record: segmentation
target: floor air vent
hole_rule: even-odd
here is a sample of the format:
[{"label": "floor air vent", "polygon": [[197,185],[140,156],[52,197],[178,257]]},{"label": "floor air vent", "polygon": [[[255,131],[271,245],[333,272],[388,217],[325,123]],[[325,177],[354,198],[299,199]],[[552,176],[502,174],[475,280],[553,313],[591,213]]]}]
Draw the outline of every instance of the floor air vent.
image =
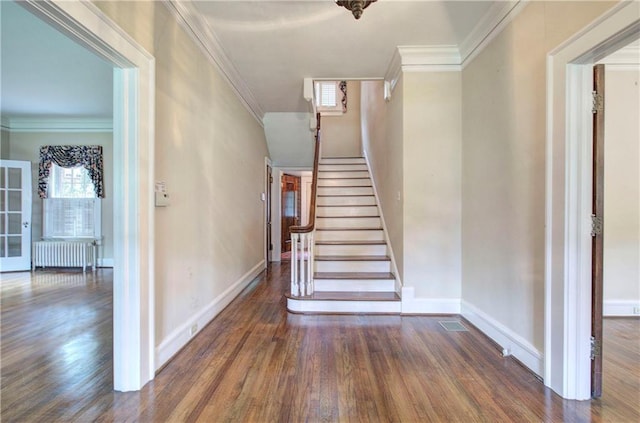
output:
[{"label": "floor air vent", "polygon": [[446,331],[459,332],[464,332],[469,330],[460,323],[461,322],[455,321],[439,321],[439,323]]}]

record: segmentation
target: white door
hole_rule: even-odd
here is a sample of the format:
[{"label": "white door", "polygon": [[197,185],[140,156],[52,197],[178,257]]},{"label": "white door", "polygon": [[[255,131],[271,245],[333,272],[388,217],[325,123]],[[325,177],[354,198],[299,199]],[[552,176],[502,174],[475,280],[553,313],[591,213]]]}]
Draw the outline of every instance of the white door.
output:
[{"label": "white door", "polygon": [[16,271],[31,270],[31,217],[32,197],[31,174],[31,163],[27,161],[0,160],[0,271]]}]

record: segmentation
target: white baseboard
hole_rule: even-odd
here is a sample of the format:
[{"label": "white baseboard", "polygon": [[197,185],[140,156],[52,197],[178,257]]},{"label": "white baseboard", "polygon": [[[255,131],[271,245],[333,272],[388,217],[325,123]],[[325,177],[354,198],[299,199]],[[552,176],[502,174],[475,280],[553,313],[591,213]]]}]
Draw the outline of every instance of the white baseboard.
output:
[{"label": "white baseboard", "polygon": [[606,317],[612,317],[616,316],[620,317],[629,316],[640,316],[640,301],[636,300],[605,300],[603,304],[603,315]]},{"label": "white baseboard", "polygon": [[471,304],[463,300],[461,305],[462,309],[461,315],[465,318],[500,346],[503,350],[503,355],[512,355],[523,364],[542,378],[544,370],[544,361],[542,353],[526,340],[487,314]]},{"label": "white baseboard", "polygon": [[[170,334],[156,347],[155,354],[155,358],[156,370],[160,368],[176,354],[193,337],[225,308],[242,290],[262,272],[265,267],[265,261],[262,260],[245,274],[225,291],[192,317],[176,329]],[[196,333],[190,335],[190,330],[193,325],[197,325]]]},{"label": "white baseboard", "polygon": [[114,267],[114,262],[113,258],[102,258],[104,259],[98,258],[97,261],[97,267],[112,268]]},{"label": "white baseboard", "polygon": [[414,287],[402,287],[402,293],[401,297],[402,301],[402,314],[460,314],[460,299],[454,298],[415,298],[415,292]]}]

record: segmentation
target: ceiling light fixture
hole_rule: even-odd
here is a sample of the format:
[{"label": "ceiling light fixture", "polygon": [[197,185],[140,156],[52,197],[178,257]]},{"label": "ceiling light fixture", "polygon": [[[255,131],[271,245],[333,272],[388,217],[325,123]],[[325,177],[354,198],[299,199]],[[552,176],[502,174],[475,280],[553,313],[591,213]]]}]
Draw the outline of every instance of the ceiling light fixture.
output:
[{"label": "ceiling light fixture", "polygon": [[364,10],[372,3],[376,2],[378,0],[336,0],[336,5],[343,7],[351,11],[355,19],[360,19]]}]

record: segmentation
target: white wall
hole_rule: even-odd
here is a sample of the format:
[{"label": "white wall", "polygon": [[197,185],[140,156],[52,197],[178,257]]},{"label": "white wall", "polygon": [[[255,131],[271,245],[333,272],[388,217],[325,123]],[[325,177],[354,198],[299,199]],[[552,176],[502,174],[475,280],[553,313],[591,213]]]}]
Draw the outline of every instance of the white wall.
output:
[{"label": "white wall", "polygon": [[506,336],[525,350],[527,357],[517,357],[525,363],[536,362],[534,370],[540,372],[544,339],[544,272],[545,182],[546,54],[614,4],[609,2],[552,2],[530,2],[518,15],[462,72],[462,140],[462,284],[463,314],[472,317],[481,315],[493,332]]},{"label": "white wall", "polygon": [[389,240],[400,278],[402,280],[403,270],[404,236],[403,227],[403,148],[403,83],[401,75],[398,81],[393,96],[389,102],[385,102],[383,98],[383,81],[362,81],[361,114],[361,126],[364,153],[370,163],[370,170],[378,195],[381,209],[387,229]]},{"label": "white wall", "polygon": [[42,237],[42,201],[38,194],[39,152],[41,146],[48,145],[99,145],[103,147],[104,182],[105,198],[101,199],[102,244],[98,249],[98,264],[111,266],[113,262],[113,168],[113,133],[77,132],[14,132],[9,135],[10,154],[9,159],[31,161],[32,177],[32,241],[39,241]]},{"label": "white wall", "polygon": [[403,281],[405,287],[413,287],[417,298],[459,300],[461,295],[461,90],[461,72],[408,72],[403,75],[404,84],[403,175],[404,274]]},{"label": "white wall", "polygon": [[261,195],[265,186],[264,159],[268,152],[263,128],[239,100],[228,83],[168,11],[162,2],[114,2],[96,2],[98,7],[155,57],[156,72],[155,77],[155,179],[165,182],[171,201],[171,206],[155,209],[155,315],[157,367],[161,365],[187,342],[191,325],[197,322],[200,328],[226,305],[264,266],[264,213]]},{"label": "white wall", "polygon": [[604,229],[604,311],[605,315],[633,314],[633,307],[640,307],[640,126],[638,122],[640,97],[639,81],[640,67],[633,70],[628,67],[621,68],[614,65],[606,65],[605,78],[605,118]]},{"label": "white wall", "polygon": [[310,119],[311,115],[308,113],[266,113],[263,119],[264,129],[269,151],[273,166],[286,167],[312,167],[314,158],[315,146],[315,130],[310,130]]},{"label": "white wall", "polygon": [[10,142],[9,140],[10,136],[9,131],[3,128],[1,129],[0,130],[0,159],[9,159],[10,157]]},{"label": "white wall", "polygon": [[322,153],[322,157],[360,157],[362,154],[360,106],[360,81],[347,81],[347,112],[338,116],[322,116],[321,121]]}]

